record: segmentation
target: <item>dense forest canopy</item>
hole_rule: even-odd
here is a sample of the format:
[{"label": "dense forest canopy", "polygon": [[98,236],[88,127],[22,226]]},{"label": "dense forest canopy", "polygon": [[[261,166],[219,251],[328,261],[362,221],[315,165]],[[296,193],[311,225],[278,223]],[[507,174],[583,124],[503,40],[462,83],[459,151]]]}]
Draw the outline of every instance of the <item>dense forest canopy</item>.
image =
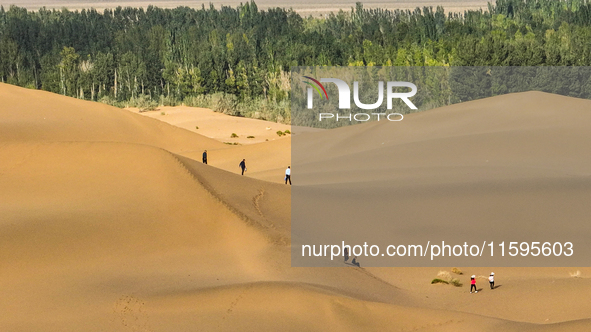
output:
[{"label": "dense forest canopy", "polygon": [[418,8],[413,11],[366,9],[360,3],[349,12],[341,11],[323,18],[302,17],[292,10],[279,8],[261,11],[253,1],[234,8],[224,7],[163,9],[154,7],[72,11],[66,9],[30,11],[18,7],[0,8],[0,81],[31,88],[46,90],[74,97],[120,105],[136,105],[142,107],[158,104],[170,105],[182,103],[199,106],[208,106],[220,111],[287,122],[290,118],[289,107],[290,91],[289,70],[293,66],[591,66],[591,0],[498,0],[484,10],[445,14],[443,8]]}]

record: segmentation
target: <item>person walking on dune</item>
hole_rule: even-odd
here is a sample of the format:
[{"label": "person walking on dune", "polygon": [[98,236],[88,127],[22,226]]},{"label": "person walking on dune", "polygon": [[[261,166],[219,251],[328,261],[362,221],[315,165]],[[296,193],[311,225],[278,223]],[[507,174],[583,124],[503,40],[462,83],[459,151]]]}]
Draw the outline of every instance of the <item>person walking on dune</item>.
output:
[{"label": "person walking on dune", "polygon": [[240,167],[242,171],[242,175],[244,175],[244,172],[247,170],[245,162],[245,159],[244,159],[240,162],[239,167]]},{"label": "person walking on dune", "polygon": [[478,294],[478,291],[476,287],[476,284],[475,275],[472,275],[471,278],[471,284],[470,293],[472,293],[473,288],[476,294],[477,292]]},{"label": "person walking on dune", "polygon": [[285,184],[287,184],[288,180],[290,185],[291,185],[291,180],[290,175],[291,173],[290,166],[288,166],[285,172]]},{"label": "person walking on dune", "polygon": [[490,277],[489,275],[489,280],[490,288],[492,289],[496,288],[494,286],[494,272],[491,272]]},{"label": "person walking on dune", "polygon": [[207,151],[206,149],[203,153],[202,160],[204,164],[207,164]]}]

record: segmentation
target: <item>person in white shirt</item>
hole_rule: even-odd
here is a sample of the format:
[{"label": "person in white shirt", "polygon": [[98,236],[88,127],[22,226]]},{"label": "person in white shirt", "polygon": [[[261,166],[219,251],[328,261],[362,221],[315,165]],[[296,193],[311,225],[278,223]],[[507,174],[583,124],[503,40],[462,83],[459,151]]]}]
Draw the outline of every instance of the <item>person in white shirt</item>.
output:
[{"label": "person in white shirt", "polygon": [[291,172],[290,166],[288,166],[285,172],[285,184],[287,184],[288,180],[290,185],[291,185],[291,180],[290,176]]},{"label": "person in white shirt", "polygon": [[494,272],[491,272],[491,273],[488,279],[489,279],[490,287],[492,289],[494,289]]}]

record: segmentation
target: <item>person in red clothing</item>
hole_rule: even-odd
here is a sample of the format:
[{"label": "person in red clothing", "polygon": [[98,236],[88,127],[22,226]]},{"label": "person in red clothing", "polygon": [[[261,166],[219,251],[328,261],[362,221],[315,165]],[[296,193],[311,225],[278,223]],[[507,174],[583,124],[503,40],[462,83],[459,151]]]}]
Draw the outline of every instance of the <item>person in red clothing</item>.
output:
[{"label": "person in red clothing", "polygon": [[475,275],[472,275],[471,278],[471,284],[470,293],[472,293],[472,289],[474,289],[475,293],[478,293],[478,291],[476,287],[476,284]]}]

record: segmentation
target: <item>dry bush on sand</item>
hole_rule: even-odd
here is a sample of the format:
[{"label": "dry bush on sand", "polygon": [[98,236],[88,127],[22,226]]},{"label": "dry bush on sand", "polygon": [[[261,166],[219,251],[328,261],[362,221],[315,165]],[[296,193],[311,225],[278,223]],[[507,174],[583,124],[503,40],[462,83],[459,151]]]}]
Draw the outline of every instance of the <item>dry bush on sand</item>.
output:
[{"label": "dry bush on sand", "polygon": [[581,278],[582,273],[580,272],[582,271],[578,270],[577,271],[573,273],[571,272],[569,273],[571,277],[576,278]]}]

